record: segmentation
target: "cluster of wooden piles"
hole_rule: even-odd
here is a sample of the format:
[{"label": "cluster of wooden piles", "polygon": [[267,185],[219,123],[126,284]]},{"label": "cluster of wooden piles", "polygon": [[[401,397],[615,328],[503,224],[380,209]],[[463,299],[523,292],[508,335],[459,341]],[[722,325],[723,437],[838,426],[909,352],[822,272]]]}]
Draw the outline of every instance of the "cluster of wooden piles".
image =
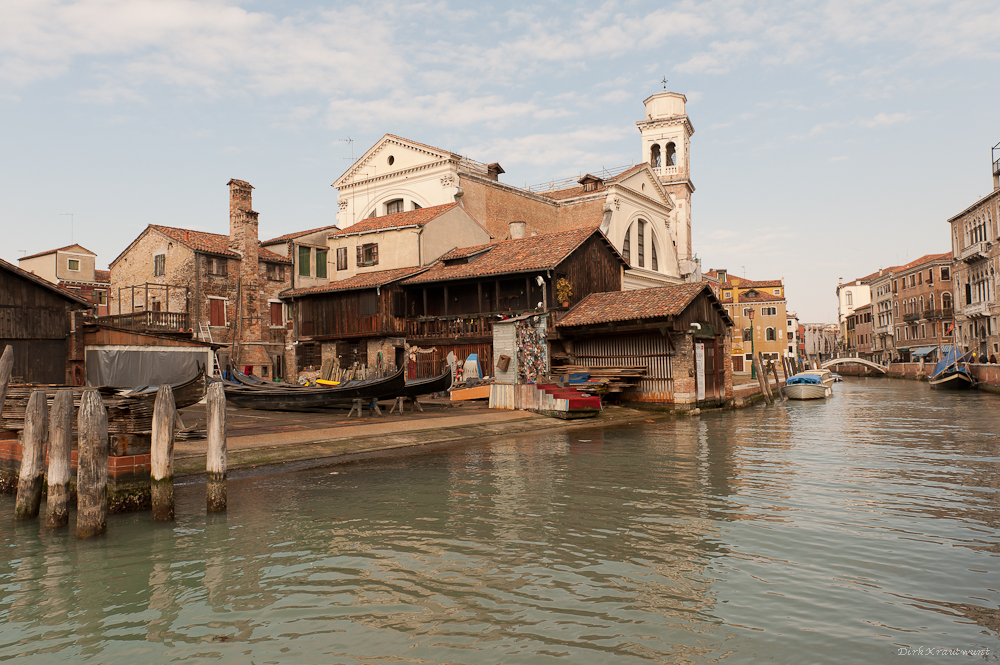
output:
[{"label": "cluster of wooden piles", "polygon": [[[645,366],[617,366],[595,367],[580,365],[564,365],[552,368],[552,376],[561,378],[564,382],[569,383],[575,388],[593,395],[618,395],[633,388],[646,376],[648,371]],[[589,378],[584,381],[578,382],[571,381],[571,376],[577,374],[589,374]]]}]

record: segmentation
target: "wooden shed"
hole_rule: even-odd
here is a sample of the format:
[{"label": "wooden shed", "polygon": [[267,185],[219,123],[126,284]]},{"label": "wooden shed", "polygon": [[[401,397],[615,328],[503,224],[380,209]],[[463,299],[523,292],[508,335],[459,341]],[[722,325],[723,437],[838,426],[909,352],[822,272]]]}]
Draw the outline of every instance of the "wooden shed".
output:
[{"label": "wooden shed", "polygon": [[90,310],[96,306],[93,302],[0,259],[0,352],[7,345],[12,346],[14,357],[12,376],[15,381],[25,383],[74,383],[69,367],[70,353],[71,312],[78,310]]},{"label": "wooden shed", "polygon": [[680,405],[723,401],[732,397],[732,372],[730,358],[732,320],[707,283],[700,282],[650,289],[590,294],[558,321],[552,341],[553,346],[562,345],[561,353],[571,365],[582,367],[644,367],[645,371],[637,383],[623,394],[624,400]]}]

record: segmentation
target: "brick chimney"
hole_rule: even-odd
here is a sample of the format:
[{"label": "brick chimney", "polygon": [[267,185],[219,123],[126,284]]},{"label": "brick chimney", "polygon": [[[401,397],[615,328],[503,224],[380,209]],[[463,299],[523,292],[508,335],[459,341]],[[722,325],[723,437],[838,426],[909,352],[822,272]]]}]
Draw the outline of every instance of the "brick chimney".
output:
[{"label": "brick chimney", "polygon": [[[246,181],[233,179],[228,182],[230,190],[230,227],[229,248],[241,255],[238,274],[239,278],[238,287],[240,294],[238,309],[232,313],[237,319],[235,329],[237,341],[259,341],[261,337],[259,309],[259,252],[258,213],[252,210],[252,186]],[[240,349],[239,362],[243,364],[261,365],[270,364],[266,357],[257,357],[264,353],[257,345]]]}]

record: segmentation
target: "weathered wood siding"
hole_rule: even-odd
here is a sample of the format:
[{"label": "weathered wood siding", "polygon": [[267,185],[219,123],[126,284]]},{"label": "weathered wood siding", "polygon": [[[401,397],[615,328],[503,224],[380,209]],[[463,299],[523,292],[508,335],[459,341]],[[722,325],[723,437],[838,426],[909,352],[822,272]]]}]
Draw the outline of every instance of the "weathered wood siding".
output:
[{"label": "weathered wood siding", "polygon": [[355,290],[310,296],[296,301],[300,337],[319,340],[348,337],[380,336],[402,334],[404,330],[403,307],[402,295],[399,287],[390,285],[380,289],[380,293],[375,289]]},{"label": "weathered wood siding", "polygon": [[622,287],[622,266],[604,240],[595,235],[591,237],[558,265],[551,280],[549,280],[549,307],[559,305],[555,301],[554,282],[564,276],[572,286],[573,295],[570,299],[570,307],[592,293],[620,291]]},{"label": "weathered wood siding", "polygon": [[12,375],[20,381],[34,383],[62,383],[66,382],[70,303],[50,290],[18,275],[5,270],[0,272],[0,352],[8,344],[12,346],[14,357]]}]

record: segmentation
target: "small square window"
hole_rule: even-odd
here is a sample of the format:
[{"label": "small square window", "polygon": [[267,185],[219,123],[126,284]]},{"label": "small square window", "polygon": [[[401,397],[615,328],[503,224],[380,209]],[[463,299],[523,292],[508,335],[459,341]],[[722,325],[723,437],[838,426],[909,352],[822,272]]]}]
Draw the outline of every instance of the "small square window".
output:
[{"label": "small square window", "polygon": [[72,271],[80,271],[80,261],[76,259],[68,259],[68,269]]}]

